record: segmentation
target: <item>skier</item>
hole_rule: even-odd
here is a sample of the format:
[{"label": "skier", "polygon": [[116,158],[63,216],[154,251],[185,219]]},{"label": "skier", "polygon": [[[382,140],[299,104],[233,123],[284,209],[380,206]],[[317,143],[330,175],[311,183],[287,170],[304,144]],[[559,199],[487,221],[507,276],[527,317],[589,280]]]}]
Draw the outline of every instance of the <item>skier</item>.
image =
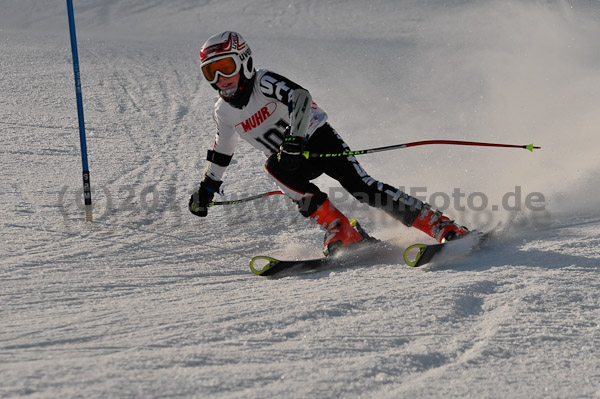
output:
[{"label": "skier", "polygon": [[441,242],[466,234],[469,230],[456,224],[440,212],[432,210],[431,206],[389,185],[370,177],[353,156],[305,159],[303,151],[319,153],[337,153],[349,151],[349,147],[327,121],[327,114],[315,103],[307,90],[287,78],[266,69],[255,70],[251,50],[246,41],[236,32],[227,31],[210,37],[200,50],[201,69],[205,78],[220,95],[213,110],[217,129],[214,146],[207,154],[208,164],[199,188],[190,198],[189,210],[199,217],[207,217],[208,205],[219,191],[224,173],[231,160],[239,136],[267,155],[266,170],[283,192],[297,203],[300,213],[313,220],[326,231],[324,250],[326,254],[335,249],[368,238],[362,229],[353,227],[348,219],[329,200],[327,195],[310,181],[324,173],[336,180],[351,194],[361,202],[380,208],[405,225],[415,227]]}]

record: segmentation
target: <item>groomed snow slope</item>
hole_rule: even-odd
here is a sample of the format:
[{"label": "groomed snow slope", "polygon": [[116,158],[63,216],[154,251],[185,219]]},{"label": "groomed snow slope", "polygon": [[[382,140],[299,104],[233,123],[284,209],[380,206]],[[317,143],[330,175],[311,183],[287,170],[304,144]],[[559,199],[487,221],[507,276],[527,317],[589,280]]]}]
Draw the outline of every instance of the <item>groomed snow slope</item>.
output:
[{"label": "groomed snow slope", "polygon": [[[58,0],[4,0],[0,17],[0,157],[0,398],[441,398],[600,398],[600,239],[598,134],[600,94],[600,7],[596,1],[315,1],[292,2],[223,0],[219,1],[75,0],[95,222],[84,224],[81,202],[81,167],[73,77],[65,3]],[[259,253],[285,257],[318,256],[323,232],[299,215],[281,195],[246,205],[213,208],[204,220],[187,212],[187,199],[199,181],[214,133],[211,111],[215,93],[200,77],[197,54],[204,39],[226,28],[240,31],[252,46],[256,63],[284,74],[308,88],[353,149],[435,138],[542,145],[541,151],[431,146],[363,156],[360,163],[375,177],[426,197],[468,227],[490,228],[502,221],[503,230],[491,247],[476,254],[421,269],[375,258],[369,265],[277,279],[258,278],[249,271],[248,260]],[[264,156],[241,142],[226,176],[226,197],[244,196],[275,189],[263,171]],[[401,247],[427,239],[344,196],[331,179],[319,178],[341,209],[358,219],[377,237],[394,240]]]}]

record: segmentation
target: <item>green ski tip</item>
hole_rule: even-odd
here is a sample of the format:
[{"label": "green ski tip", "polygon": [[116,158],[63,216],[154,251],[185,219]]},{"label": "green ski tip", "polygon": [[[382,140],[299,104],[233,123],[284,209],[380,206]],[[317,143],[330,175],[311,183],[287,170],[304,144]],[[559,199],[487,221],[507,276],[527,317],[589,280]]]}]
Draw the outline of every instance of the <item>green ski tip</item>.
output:
[{"label": "green ski tip", "polygon": [[534,143],[527,145],[526,144],[525,148],[530,151],[533,152],[534,145],[532,144]]},{"label": "green ski tip", "polygon": [[[427,248],[427,244],[415,244],[410,246],[405,250],[404,255],[404,259],[407,265],[412,267],[416,267],[417,263]],[[410,252],[415,252],[416,249],[416,253],[412,257]]]},{"label": "green ski tip", "polygon": [[253,273],[257,275],[261,275],[271,268],[278,264],[280,261],[274,258],[266,256],[257,256],[252,259],[250,263],[250,267]]}]

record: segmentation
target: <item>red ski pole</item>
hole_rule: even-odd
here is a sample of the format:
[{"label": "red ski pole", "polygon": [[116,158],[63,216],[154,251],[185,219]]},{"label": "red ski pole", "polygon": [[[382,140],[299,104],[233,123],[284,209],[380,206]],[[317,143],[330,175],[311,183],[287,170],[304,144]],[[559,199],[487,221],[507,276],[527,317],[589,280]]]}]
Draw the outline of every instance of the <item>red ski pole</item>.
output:
[{"label": "red ski pole", "polygon": [[220,201],[213,201],[208,204],[209,208],[210,207],[217,205],[233,205],[246,202],[252,201],[258,199],[264,198],[269,196],[281,194],[285,194],[281,191],[272,191],[260,194],[259,194],[244,198],[236,199],[238,200]]}]

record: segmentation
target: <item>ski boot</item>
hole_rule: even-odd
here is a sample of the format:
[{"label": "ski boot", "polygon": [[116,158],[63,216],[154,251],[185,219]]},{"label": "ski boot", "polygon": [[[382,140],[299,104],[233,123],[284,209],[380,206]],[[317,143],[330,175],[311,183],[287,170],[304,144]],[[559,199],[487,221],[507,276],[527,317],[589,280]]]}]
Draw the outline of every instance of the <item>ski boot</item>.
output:
[{"label": "ski boot", "polygon": [[323,253],[328,257],[339,248],[366,239],[368,236],[358,224],[355,219],[348,220],[339,210],[335,208],[327,198],[326,200],[309,218],[326,230]]},{"label": "ski boot", "polygon": [[425,205],[417,218],[413,223],[412,226],[424,232],[441,243],[459,238],[470,232],[465,226],[459,226],[439,211],[432,211],[430,206]]}]

